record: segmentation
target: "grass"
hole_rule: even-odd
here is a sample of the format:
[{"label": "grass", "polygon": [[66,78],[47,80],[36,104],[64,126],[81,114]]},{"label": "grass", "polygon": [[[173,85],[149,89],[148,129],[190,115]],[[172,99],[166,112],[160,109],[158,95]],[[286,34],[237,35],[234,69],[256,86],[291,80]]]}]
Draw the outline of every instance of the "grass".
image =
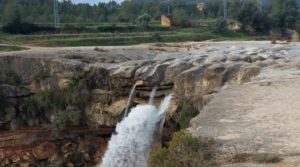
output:
[{"label": "grass", "polygon": [[180,128],[188,128],[189,126],[190,120],[199,114],[199,112],[195,109],[191,103],[192,102],[184,101],[182,107],[181,111],[175,114],[174,118],[177,123],[179,124]]},{"label": "grass", "polygon": [[214,140],[210,138],[199,138],[193,137],[190,133],[183,131],[176,132],[173,136],[173,138],[168,148],[162,148],[153,150],[150,154],[149,163],[151,167],[183,167],[181,166],[188,167],[214,167],[219,166],[216,160],[216,155],[217,151],[215,147],[216,146]]},{"label": "grass", "polygon": [[[219,41],[226,40],[254,40],[262,37],[262,35],[255,36],[238,32],[213,33],[212,30],[207,27],[187,28],[177,28],[163,29],[156,23],[152,23],[148,31],[144,32],[138,30],[134,31],[122,32],[114,32],[116,33],[109,32],[85,33],[68,33],[46,34],[24,35],[20,35],[0,34],[0,41],[14,45],[30,44],[30,45],[50,47],[77,46],[98,46],[121,45],[132,45],[144,43],[171,42],[199,41],[214,39]],[[100,27],[104,28],[112,25],[84,25],[87,26]],[[120,27],[125,27],[130,25],[117,24]],[[212,20],[207,22],[213,22]]]},{"label": "grass", "polygon": [[16,46],[6,45],[0,45],[0,52],[16,51],[26,50],[28,48]]},{"label": "grass", "polygon": [[230,162],[228,163],[242,163],[246,162],[263,163],[277,163],[282,161],[282,157],[281,159],[278,155],[272,154],[247,154],[244,153],[240,154],[236,154],[231,157],[228,161]]}]

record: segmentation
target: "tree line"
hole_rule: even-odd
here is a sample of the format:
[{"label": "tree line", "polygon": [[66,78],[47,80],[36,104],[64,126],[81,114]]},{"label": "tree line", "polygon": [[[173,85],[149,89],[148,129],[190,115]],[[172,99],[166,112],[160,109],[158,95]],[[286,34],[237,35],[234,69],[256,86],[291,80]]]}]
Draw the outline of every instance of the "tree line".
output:
[{"label": "tree line", "polygon": [[[150,20],[159,20],[161,15],[172,15],[173,21],[175,26],[189,26],[198,25],[199,20],[204,19],[215,19],[220,18],[222,22],[216,25],[224,26],[224,8],[222,0],[212,0],[206,1],[205,6],[203,10],[199,10],[195,3],[188,3],[184,0],[177,0],[161,2],[160,0],[134,1],[125,1],[119,4],[114,1],[107,3],[98,2],[100,3],[93,5],[87,3],[75,4],[68,0],[59,1],[59,12],[61,23],[121,23],[119,22],[127,23],[140,24],[146,27]],[[298,19],[298,7],[297,0],[266,0],[261,11],[254,0],[228,0],[227,15],[229,20],[238,21],[241,25],[242,30],[246,31],[261,32],[266,32],[272,29],[295,29]],[[19,23],[52,23],[54,19],[53,10],[53,0],[0,0],[0,24]]]},{"label": "tree line", "polygon": [[[257,0],[240,1],[242,0],[229,0],[228,3],[227,14],[229,19],[235,20],[241,23],[242,30],[247,31],[251,30],[257,32],[264,32],[268,31],[272,29],[295,29],[296,27],[297,20],[299,20],[298,15],[299,14],[297,0],[279,0],[265,1],[268,3],[263,4],[261,7],[257,5]],[[217,0],[210,0],[206,5],[203,12],[204,18],[219,18],[224,16],[224,5]]]},{"label": "tree line", "polygon": [[[137,3],[133,1],[125,1],[119,4],[114,1],[107,3],[100,2],[96,5],[92,5],[87,3],[74,4],[71,0],[64,0],[59,3],[59,11],[60,19],[62,23],[92,23],[115,22],[124,22],[131,23],[135,22],[138,17],[146,13],[150,15],[154,19],[159,19],[161,14],[168,14],[168,10],[173,13],[182,12],[184,11],[185,15],[191,18],[198,17],[200,13],[194,4],[188,4],[181,0],[177,0],[167,3],[160,3],[160,0],[153,0],[143,3]],[[3,17],[0,17],[0,23],[6,23],[12,20],[17,15],[19,15],[23,21],[35,23],[52,23],[54,19],[53,12],[53,0],[0,0],[0,15]]]}]

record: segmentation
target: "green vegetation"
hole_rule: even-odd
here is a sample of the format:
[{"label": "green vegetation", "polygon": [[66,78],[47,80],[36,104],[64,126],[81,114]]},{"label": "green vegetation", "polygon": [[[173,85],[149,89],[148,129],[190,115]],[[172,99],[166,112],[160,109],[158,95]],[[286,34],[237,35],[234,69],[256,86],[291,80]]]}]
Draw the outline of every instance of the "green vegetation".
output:
[{"label": "green vegetation", "polygon": [[68,87],[64,88],[58,88],[46,89],[37,93],[33,100],[36,105],[34,108],[36,112],[43,111],[46,113],[55,113],[55,118],[54,123],[58,129],[62,129],[68,125],[79,125],[80,120],[82,122],[85,117],[83,112],[86,106],[91,102],[91,98],[90,93],[83,85],[79,85],[79,82],[73,81]]},{"label": "green vegetation", "polygon": [[47,73],[43,72],[38,72],[34,74],[33,74],[31,78],[32,78],[32,80],[37,82],[40,81],[41,81],[49,77],[49,75]]},{"label": "green vegetation", "polygon": [[262,35],[254,35],[246,33],[240,32],[234,32],[228,31],[217,33],[213,32],[213,30],[206,28],[175,28],[169,31],[151,32],[141,32],[119,33],[103,33],[95,34],[91,33],[77,34],[68,34],[46,35],[0,35],[0,39],[13,43],[20,45],[25,44],[50,47],[58,46],[98,46],[121,45],[131,45],[143,43],[173,42],[194,41],[202,41],[211,39],[222,40],[253,40],[261,38]]},{"label": "green vegetation", "polygon": [[264,163],[277,163],[282,161],[282,157],[281,159],[278,155],[272,154],[238,154],[238,153],[236,154],[228,160],[231,163],[240,163],[247,162]]},{"label": "green vegetation", "polygon": [[19,75],[13,71],[9,71],[11,72],[7,72],[6,75],[6,82],[9,84],[16,86],[18,86],[22,84],[22,81]]},{"label": "green vegetation", "polygon": [[180,131],[175,133],[171,142],[168,148],[163,148],[155,150],[150,154],[149,162],[152,167],[171,167],[169,166],[176,167],[188,166],[195,167],[214,167],[218,166],[216,159],[216,154],[215,143],[213,139],[207,138],[197,138],[193,137],[190,133],[184,131]]},{"label": "green vegetation", "polygon": [[16,46],[4,45],[0,45],[0,52],[14,51],[18,51],[25,50],[28,48]]},{"label": "green vegetation", "polygon": [[[88,4],[74,4],[68,0],[59,2],[61,20],[62,24],[58,27],[54,27],[51,23],[53,19],[52,10],[52,1],[48,0],[44,1],[40,0],[23,1],[19,0],[0,0],[0,12],[3,16],[0,21],[4,25],[2,28],[3,32],[17,34],[32,34],[24,36],[14,36],[0,35],[0,40],[8,42],[21,44],[28,43],[35,45],[46,46],[79,46],[102,45],[128,45],[153,42],[167,42],[200,41],[209,39],[226,40],[237,40],[256,39],[260,36],[268,36],[270,31],[278,30],[282,36],[286,36],[288,29],[296,29],[298,20],[297,3],[295,0],[276,0],[266,3],[261,11],[257,8],[255,0],[251,0],[244,2],[237,0],[232,0],[228,1],[228,16],[227,20],[223,18],[223,3],[217,0],[207,1],[204,7],[203,11],[198,10],[195,3],[188,3],[182,0],[176,0],[165,3],[161,3],[157,0],[148,0],[143,3],[139,3],[136,1],[125,1],[119,4],[113,1],[109,3],[102,3],[92,6]],[[160,16],[169,13],[174,23],[172,28],[165,28],[160,26]],[[230,32],[228,29],[228,24],[232,24],[240,25],[242,33]],[[186,29],[190,29],[190,33],[186,33]]]},{"label": "green vegetation", "polygon": [[189,127],[189,123],[191,119],[198,115],[199,113],[193,106],[190,102],[186,101],[184,101],[183,104],[181,111],[175,114],[177,115],[174,116],[175,121],[179,124],[180,128],[184,129]]},{"label": "green vegetation", "polygon": [[257,154],[252,156],[253,161],[257,162],[258,163],[277,163],[283,160],[277,155],[269,154]]}]

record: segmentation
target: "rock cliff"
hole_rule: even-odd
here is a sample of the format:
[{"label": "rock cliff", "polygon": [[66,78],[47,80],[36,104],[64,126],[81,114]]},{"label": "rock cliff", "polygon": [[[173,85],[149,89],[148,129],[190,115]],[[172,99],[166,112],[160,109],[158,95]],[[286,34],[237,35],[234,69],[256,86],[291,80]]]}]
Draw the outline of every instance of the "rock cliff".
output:
[{"label": "rock cliff", "polygon": [[[138,81],[143,81],[137,86],[132,106],[146,102],[153,87],[158,85],[158,91],[156,95],[157,100],[172,92],[174,97],[168,112],[168,121],[165,129],[182,125],[178,118],[184,113],[183,106],[187,101],[196,110],[197,114],[213,99],[217,93],[229,85],[236,84],[243,84],[251,81],[271,66],[287,63],[297,52],[297,46],[282,44],[272,45],[265,42],[221,42],[217,43],[211,42],[202,43],[162,44],[143,45],[124,47],[107,47],[99,48],[89,47],[67,48],[33,48],[25,51],[4,53],[0,53],[0,147],[1,166],[13,164],[34,164],[39,160],[45,160],[51,162],[58,159],[56,153],[51,151],[61,146],[64,157],[61,161],[66,164],[83,163],[93,164],[99,162],[109,136],[113,131],[114,126],[121,120],[127,102],[127,98],[131,88]],[[34,149],[22,148],[31,145]],[[42,151],[46,148],[47,152]]]}]

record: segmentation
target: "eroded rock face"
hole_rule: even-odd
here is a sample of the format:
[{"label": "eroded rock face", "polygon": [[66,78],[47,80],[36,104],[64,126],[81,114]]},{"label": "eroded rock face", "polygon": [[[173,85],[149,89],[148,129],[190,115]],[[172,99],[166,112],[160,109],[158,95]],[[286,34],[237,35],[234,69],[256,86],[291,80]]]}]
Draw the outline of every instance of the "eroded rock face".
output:
[{"label": "eroded rock face", "polygon": [[[137,86],[132,105],[148,102],[151,90],[154,86],[158,86],[155,103],[159,102],[161,98],[168,94],[173,93],[174,97],[167,117],[171,119],[186,99],[199,111],[206,105],[211,102],[215,95],[227,84],[242,84],[254,80],[264,69],[286,58],[288,50],[293,54],[293,47],[286,45],[272,45],[265,43],[258,44],[248,43],[220,43],[212,45],[211,43],[188,43],[181,45],[166,45],[162,50],[159,46],[153,50],[153,46],[141,46],[109,48],[102,52],[96,51],[91,48],[79,48],[75,51],[71,48],[49,49],[37,48],[26,51],[6,53],[0,53],[0,107],[0,128],[4,130],[33,127],[53,129],[53,125],[70,127],[71,126],[87,126],[91,128],[104,127],[114,127],[122,118],[123,112],[126,107],[128,95],[132,87],[137,80],[143,80],[142,84]],[[84,153],[82,157],[89,160],[89,157]],[[74,153],[74,157],[81,155]]]},{"label": "eroded rock face", "polygon": [[[33,96],[37,93],[54,88],[67,89],[77,84],[83,87],[79,89],[86,89],[88,94],[93,94],[93,98],[89,100],[82,108],[87,117],[99,126],[114,126],[120,119],[123,111],[126,105],[126,100],[130,90],[136,80],[142,80],[144,84],[137,87],[147,86],[150,89],[142,91],[136,93],[136,97],[147,98],[144,94],[151,91],[151,87],[156,85],[165,90],[173,90],[175,94],[175,101],[181,98],[185,98],[192,101],[200,111],[202,107],[202,97],[207,94],[216,93],[224,84],[236,82],[240,84],[251,81],[256,76],[260,73],[263,63],[269,60],[276,60],[283,55],[278,55],[278,52],[286,55],[286,50],[290,49],[289,46],[274,46],[264,43],[264,47],[252,44],[240,44],[233,47],[229,44],[218,44],[218,46],[212,46],[208,43],[191,43],[193,44],[166,46],[168,52],[143,46],[130,48],[124,47],[109,49],[104,52],[95,51],[91,49],[78,49],[78,54],[72,50],[67,48],[58,50],[46,51],[42,49],[36,49],[15,53],[0,54],[0,62],[1,68],[0,72],[1,94],[5,97],[13,98]],[[104,95],[92,93],[96,90],[102,90],[110,93]],[[162,96],[171,91],[166,91],[159,95]],[[13,107],[18,108],[17,103],[13,103]]]}]

